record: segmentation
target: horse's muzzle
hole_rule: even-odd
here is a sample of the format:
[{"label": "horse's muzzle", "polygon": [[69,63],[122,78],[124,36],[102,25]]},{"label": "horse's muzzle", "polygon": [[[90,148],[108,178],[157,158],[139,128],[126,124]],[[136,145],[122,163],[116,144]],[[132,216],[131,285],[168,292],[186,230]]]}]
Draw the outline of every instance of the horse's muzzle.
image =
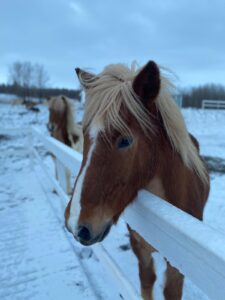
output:
[{"label": "horse's muzzle", "polygon": [[96,236],[93,235],[92,231],[90,226],[85,224],[86,225],[79,225],[78,229],[77,234],[75,237],[75,239],[79,241],[82,245],[89,246],[98,242],[100,242],[104,240],[104,239],[108,234],[111,228],[112,224],[113,223],[108,223],[104,228],[101,233]]}]

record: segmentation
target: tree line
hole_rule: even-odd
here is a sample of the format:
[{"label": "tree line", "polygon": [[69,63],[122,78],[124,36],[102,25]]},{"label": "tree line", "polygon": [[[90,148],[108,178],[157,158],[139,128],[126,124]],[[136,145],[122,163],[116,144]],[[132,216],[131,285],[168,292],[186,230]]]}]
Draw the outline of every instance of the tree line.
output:
[{"label": "tree line", "polygon": [[183,102],[183,107],[190,107],[201,108],[201,106],[202,100],[206,99],[211,100],[225,100],[225,87],[221,85],[213,84],[207,84],[200,86],[191,88],[189,91],[184,91],[182,92]]},{"label": "tree line", "polygon": [[0,93],[14,94],[21,98],[25,101],[30,99],[32,97],[39,98],[40,102],[44,98],[57,95],[62,94],[71,98],[80,100],[81,96],[80,94],[81,90],[77,90],[62,88],[52,88],[48,87],[50,78],[46,70],[43,65],[39,64],[34,64],[28,61],[24,62],[17,61],[13,63],[9,66],[8,79],[9,84],[0,84]]},{"label": "tree line", "polygon": [[[0,84],[0,93],[14,94],[20,97],[25,101],[30,99],[32,97],[39,98],[40,100],[47,97],[62,94],[71,98],[81,100],[81,90],[77,90],[62,88],[49,88],[49,82],[50,78],[46,70],[43,65],[39,64],[34,64],[30,62],[22,62],[18,61],[13,63],[9,67],[9,75],[8,73],[9,80],[9,84]],[[225,87],[221,85],[211,84],[205,84],[205,85],[194,87],[188,90],[181,91],[181,95],[183,100],[183,107],[191,107],[200,108],[201,106],[202,100],[206,99],[215,100],[225,100]]]},{"label": "tree line", "polygon": [[25,102],[31,98],[31,97],[38,98],[41,102],[43,99],[51,96],[64,95],[70,98],[79,100],[80,102],[81,96],[81,90],[77,90],[62,88],[43,88],[39,89],[35,87],[30,87],[29,89],[18,86],[17,86],[10,84],[0,84],[0,93],[11,94],[17,95],[17,96],[22,98]]}]

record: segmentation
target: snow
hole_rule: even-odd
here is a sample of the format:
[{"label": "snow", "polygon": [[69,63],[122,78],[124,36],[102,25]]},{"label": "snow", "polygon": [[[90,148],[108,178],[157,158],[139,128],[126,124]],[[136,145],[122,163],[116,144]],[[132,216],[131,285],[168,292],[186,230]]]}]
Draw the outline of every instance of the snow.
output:
[{"label": "snow", "polygon": [[1,197],[0,208],[0,247],[1,251],[0,276],[0,299],[64,299],[74,299],[74,295],[78,292],[83,299],[95,299],[85,274],[81,268],[78,258],[74,255],[70,245],[67,241],[62,226],[58,221],[51,207],[47,202],[46,195],[40,185],[35,174],[30,168],[29,159],[25,158],[21,158],[15,155],[14,157],[1,157],[0,163],[1,169],[1,174],[5,174],[0,179],[0,193]]},{"label": "snow", "polygon": [[[28,156],[21,154],[18,150],[28,143],[27,137],[23,135],[6,138],[0,136],[0,258],[0,299],[39,299],[52,299],[56,300],[63,299],[95,299],[116,300],[121,298],[105,270],[93,253],[90,248],[83,247],[74,241],[64,228],[63,208],[59,197],[54,193],[50,184],[38,165],[31,166]],[[225,158],[225,111],[182,109],[189,131],[196,136],[200,143],[202,154],[218,157]],[[129,246],[129,240],[125,223],[121,219],[117,226],[113,227],[109,235],[103,243],[105,247],[134,287],[139,291],[139,285],[137,261]],[[34,124],[47,134],[46,124],[48,120],[47,106],[39,105],[40,113],[34,113],[19,105],[12,106],[7,104],[0,104],[1,127],[29,127]],[[225,175],[211,174],[211,192],[205,211],[204,222],[224,234],[225,230]],[[197,288],[193,285],[189,279],[185,279],[183,300],[205,300],[209,299]],[[157,299],[162,299],[163,270],[165,265],[159,254],[155,254],[156,267],[158,271],[157,283],[154,290]],[[38,144],[38,149],[53,175],[53,162],[42,146]],[[76,103],[77,114],[76,118],[79,122],[82,117],[82,104]],[[10,149],[14,149],[14,154],[7,154]]]},{"label": "snow", "polygon": [[18,99],[18,96],[13,94],[10,94],[0,93],[0,103],[4,103],[7,104],[11,103],[15,100]]},{"label": "snow", "polygon": [[201,153],[205,155],[209,155],[211,156],[225,158],[225,110],[212,110],[192,109],[183,109],[183,114],[188,128],[191,133],[197,138],[200,143]]}]

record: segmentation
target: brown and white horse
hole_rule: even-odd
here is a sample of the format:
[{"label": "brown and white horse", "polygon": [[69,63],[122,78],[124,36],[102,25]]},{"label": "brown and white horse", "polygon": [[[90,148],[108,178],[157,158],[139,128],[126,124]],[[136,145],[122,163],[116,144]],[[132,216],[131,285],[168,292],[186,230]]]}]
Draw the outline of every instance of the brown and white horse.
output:
[{"label": "brown and white horse", "polygon": [[[64,96],[55,96],[49,98],[48,107],[49,105],[49,117],[48,128],[50,132],[52,137],[56,138],[56,139],[77,151],[82,153],[83,149],[83,139],[82,126],[75,123],[74,114],[74,109],[72,101],[68,98]],[[67,183],[67,193],[71,194],[70,175],[69,169],[66,171]],[[58,176],[56,171],[56,178]]]},{"label": "brown and white horse", "polygon": [[[198,141],[188,133],[181,113],[173,99],[172,85],[166,77],[162,75],[160,69],[154,62],[150,61],[141,69],[137,70],[134,66],[130,68],[120,64],[107,66],[98,76],[76,69],[81,84],[84,88],[86,96],[86,103],[83,122],[84,144],[83,159],[80,171],[77,177],[72,197],[65,211],[66,225],[68,229],[81,244],[88,245],[102,241],[110,230],[111,225],[116,223],[122,212],[134,199],[140,189],[144,188],[148,190],[202,221],[204,207],[208,196],[209,188],[209,179],[207,171],[199,153]],[[141,283],[141,291],[144,299],[152,299],[152,291],[156,276],[153,261],[151,254],[156,250],[128,226],[133,250],[139,260],[139,272]],[[165,299],[175,300],[182,298],[183,275],[167,261],[167,267],[163,292]]]}]

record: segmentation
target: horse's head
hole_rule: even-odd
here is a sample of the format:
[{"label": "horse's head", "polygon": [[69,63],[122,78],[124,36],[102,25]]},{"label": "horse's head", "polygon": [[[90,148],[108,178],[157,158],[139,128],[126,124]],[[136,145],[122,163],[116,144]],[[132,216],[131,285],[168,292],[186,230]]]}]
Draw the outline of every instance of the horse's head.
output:
[{"label": "horse's head", "polygon": [[54,97],[50,97],[48,101],[49,115],[49,120],[47,126],[47,127],[51,134],[55,134],[53,133],[59,128],[63,126],[63,124],[66,124],[66,101],[64,96],[52,96]]},{"label": "horse's head", "polygon": [[149,146],[149,140],[153,134],[154,121],[151,116],[152,105],[159,92],[160,86],[160,76],[159,69],[155,63],[150,61],[145,67],[138,72],[120,65],[109,66],[98,76],[76,69],[77,73],[86,93],[86,104],[83,123],[84,137],[84,144],[83,159],[79,173],[76,180],[73,195],[65,211],[66,223],[67,227],[78,241],[85,245],[90,245],[96,242],[102,241],[109,231],[112,224],[116,222],[126,206],[134,200],[139,189],[144,187],[155,173],[156,167],[157,153],[155,145]]}]

